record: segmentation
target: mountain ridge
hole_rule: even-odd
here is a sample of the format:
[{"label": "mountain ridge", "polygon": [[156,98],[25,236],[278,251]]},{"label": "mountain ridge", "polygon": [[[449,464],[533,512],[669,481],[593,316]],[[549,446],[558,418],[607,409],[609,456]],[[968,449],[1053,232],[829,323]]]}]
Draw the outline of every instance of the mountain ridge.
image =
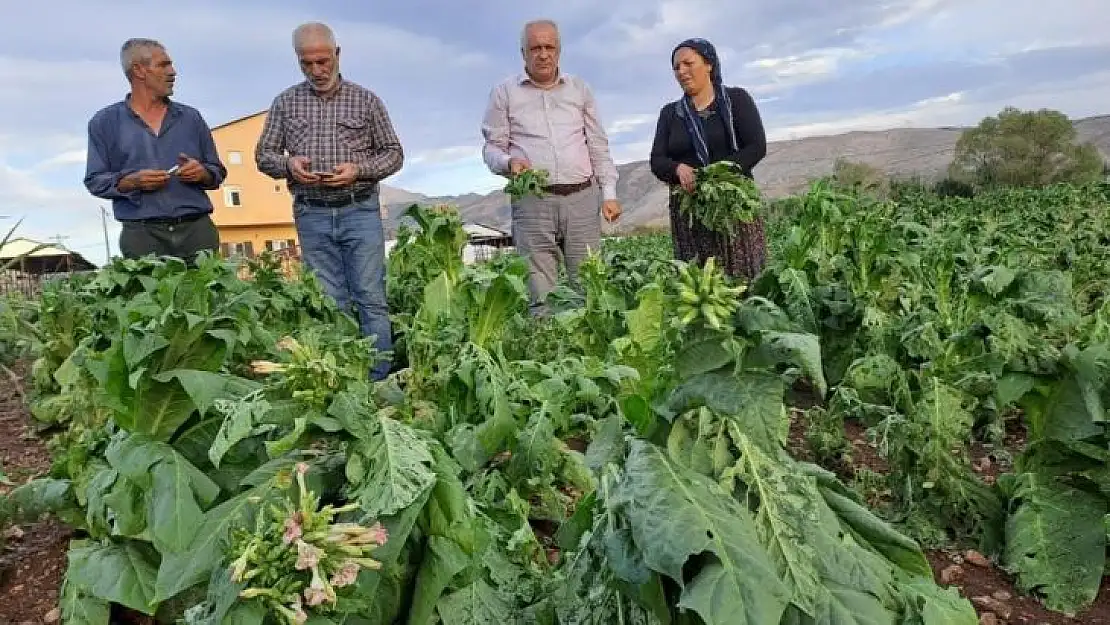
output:
[{"label": "mountain ridge", "polygon": [[[917,175],[928,180],[943,176],[953,156],[960,134],[969,127],[907,127],[868,131],[862,130],[769,142],[767,155],[753,172],[758,185],[766,197],[781,197],[804,189],[812,179],[830,174],[837,158],[844,158],[870,164],[893,176]],[[617,224],[602,224],[605,233],[620,233],[643,228],[668,227],[667,188],[651,173],[646,159],[618,164],[618,195],[624,210]],[[400,214],[412,203],[450,203],[456,205],[466,222],[509,231],[510,213],[508,198],[501,190],[485,194],[472,193],[450,196],[429,196],[382,184],[383,204],[386,208],[385,226],[388,233],[395,232]],[[1080,141],[1094,143],[1105,158],[1110,157],[1110,114],[1082,118],[1074,122]]]}]

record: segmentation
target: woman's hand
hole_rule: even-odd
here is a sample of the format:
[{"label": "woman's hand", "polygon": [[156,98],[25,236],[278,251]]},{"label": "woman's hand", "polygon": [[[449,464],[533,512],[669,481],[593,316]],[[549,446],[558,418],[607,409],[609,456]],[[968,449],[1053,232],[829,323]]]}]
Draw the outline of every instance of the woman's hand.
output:
[{"label": "woman's hand", "polygon": [[695,188],[696,174],[695,170],[687,164],[679,164],[676,169],[676,174],[683,189],[690,193],[693,193]]}]

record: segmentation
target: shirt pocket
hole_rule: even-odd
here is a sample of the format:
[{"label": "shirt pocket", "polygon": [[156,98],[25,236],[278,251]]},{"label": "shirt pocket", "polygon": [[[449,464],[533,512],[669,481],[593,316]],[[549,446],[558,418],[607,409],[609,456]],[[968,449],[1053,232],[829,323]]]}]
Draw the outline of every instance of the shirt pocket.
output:
[{"label": "shirt pocket", "polygon": [[307,151],[310,132],[310,124],[308,119],[297,119],[295,118],[287,120],[286,127],[286,144],[287,148],[292,155],[302,155]]},{"label": "shirt pocket", "polygon": [[372,148],[373,142],[369,130],[369,126],[366,120],[358,118],[341,118],[337,120],[337,131],[338,137],[343,144],[353,151],[365,151]]}]

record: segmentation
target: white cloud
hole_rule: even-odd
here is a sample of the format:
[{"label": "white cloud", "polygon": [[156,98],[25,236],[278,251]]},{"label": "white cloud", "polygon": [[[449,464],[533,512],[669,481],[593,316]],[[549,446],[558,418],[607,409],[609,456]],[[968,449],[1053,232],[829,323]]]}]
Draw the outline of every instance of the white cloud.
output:
[{"label": "white cloud", "polygon": [[85,165],[88,150],[84,148],[67,151],[60,153],[43,160],[35,165],[33,169],[39,172],[59,167],[78,165]]},{"label": "white cloud", "polygon": [[850,48],[829,48],[812,50],[804,54],[775,58],[761,58],[745,63],[746,67],[767,72],[775,79],[786,79],[799,77],[824,76],[835,73],[843,60],[864,57],[867,53],[862,50]]},{"label": "white cloud", "polygon": [[621,117],[615,120],[606,128],[606,133],[611,137],[615,135],[632,132],[650,123],[654,123],[657,117],[656,115],[648,114],[639,114]]},{"label": "white cloud", "polygon": [[750,88],[752,92],[760,94],[774,93],[816,82],[832,79],[841,71],[845,63],[872,57],[878,52],[865,48],[840,48],[813,49],[802,54],[779,57],[761,57],[744,64],[744,68],[750,70],[754,82]]},{"label": "white cloud", "polygon": [[422,164],[448,163],[465,159],[480,151],[480,145],[476,144],[474,145],[468,145],[454,146],[422,151],[406,159],[406,166]]},{"label": "white cloud", "polygon": [[947,5],[955,5],[954,0],[908,0],[900,3],[896,2],[887,6],[887,11],[877,25],[878,28],[888,28],[912,22],[919,22],[922,18],[926,18],[931,14],[935,15],[941,9]]},{"label": "white cloud", "polygon": [[1001,100],[972,100],[964,93],[954,93],[922,100],[908,107],[875,111],[858,111],[854,114],[773,126],[768,128],[768,137],[770,141],[785,140],[863,130],[880,130],[892,128],[955,126],[975,125],[983,117],[995,115],[1009,104],[1026,109],[1042,108],[1049,99],[1054,102],[1053,107],[1076,119],[1103,112],[1104,103],[1110,101],[1110,70],[1078,81],[1064,81],[1041,85],[1038,89]]},{"label": "white cloud", "polygon": [[[1110,35],[1100,19],[1090,19],[1105,10],[1105,2],[1101,0],[1070,0],[1055,4],[1048,11],[1045,4],[1036,0],[964,0],[960,2],[939,1],[931,14],[892,24],[883,41],[893,49],[971,58],[987,55],[1005,55],[1070,45],[1107,45],[1110,41]],[[928,5],[932,0],[922,0]]]}]

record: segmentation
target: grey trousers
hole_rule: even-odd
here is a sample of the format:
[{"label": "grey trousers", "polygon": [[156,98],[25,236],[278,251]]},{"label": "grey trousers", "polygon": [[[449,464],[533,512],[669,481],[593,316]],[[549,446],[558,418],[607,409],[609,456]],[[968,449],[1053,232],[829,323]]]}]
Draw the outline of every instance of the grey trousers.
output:
[{"label": "grey trousers", "polygon": [[565,196],[549,194],[541,198],[530,196],[520,200],[512,206],[512,235],[517,252],[528,259],[530,267],[529,277],[530,307],[532,315],[541,316],[548,314],[546,298],[556,285],[559,273],[560,259],[564,260],[569,284],[579,291],[578,270],[590,251],[598,252],[600,245],[600,213],[601,197],[599,187],[594,183],[587,189]]}]

